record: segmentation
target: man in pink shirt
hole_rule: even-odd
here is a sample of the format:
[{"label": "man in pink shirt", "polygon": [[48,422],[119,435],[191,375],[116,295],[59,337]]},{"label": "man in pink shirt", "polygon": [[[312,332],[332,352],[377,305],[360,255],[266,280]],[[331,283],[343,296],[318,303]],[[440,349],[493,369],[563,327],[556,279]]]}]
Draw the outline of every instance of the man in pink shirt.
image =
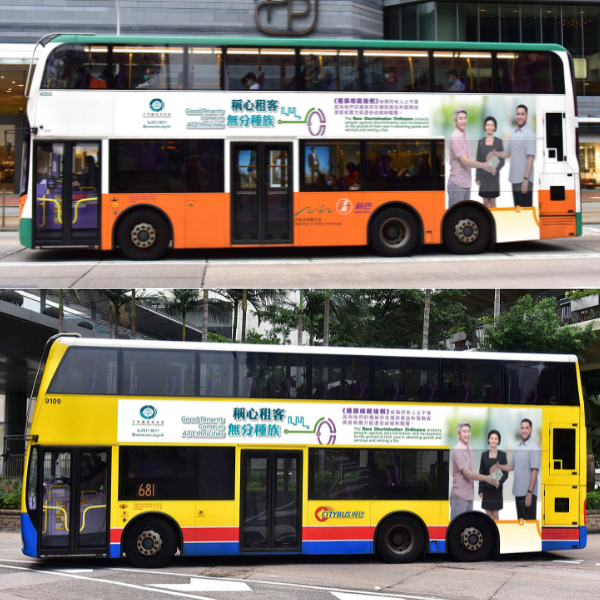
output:
[{"label": "man in pink shirt", "polygon": [[500,483],[490,475],[483,475],[473,470],[473,451],[469,445],[469,441],[471,436],[471,427],[469,422],[463,421],[457,424],[457,431],[459,440],[452,453],[452,475],[453,477],[450,498],[451,521],[462,513],[473,510],[474,488],[474,481],[483,481],[497,488]]},{"label": "man in pink shirt", "polygon": [[467,136],[466,129],[468,124],[467,113],[464,108],[457,108],[454,112],[455,129],[449,139],[450,173],[448,180],[448,208],[461,201],[470,200],[472,180],[471,169],[480,168],[494,175],[497,171],[486,162],[479,162],[471,159],[470,152],[470,142]]}]

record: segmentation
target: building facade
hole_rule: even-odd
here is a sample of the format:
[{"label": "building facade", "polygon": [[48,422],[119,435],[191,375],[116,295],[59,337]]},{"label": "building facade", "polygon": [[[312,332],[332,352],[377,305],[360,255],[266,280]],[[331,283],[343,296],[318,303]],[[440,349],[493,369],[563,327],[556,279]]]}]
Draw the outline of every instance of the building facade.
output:
[{"label": "building facade", "polygon": [[271,4],[261,0],[204,1],[198,0],[21,0],[0,0],[0,192],[19,193],[22,152],[22,134],[9,133],[7,137],[13,144],[9,156],[5,155],[4,132],[26,127],[24,89],[34,44],[44,35],[54,32],[64,32],[137,34],[259,37],[268,36],[363,39],[381,39],[500,42],[557,43],[567,48],[573,55],[580,116],[588,120],[580,128],[580,154],[583,186],[594,188],[600,180],[600,2],[495,2],[379,0],[290,0],[286,3]]}]

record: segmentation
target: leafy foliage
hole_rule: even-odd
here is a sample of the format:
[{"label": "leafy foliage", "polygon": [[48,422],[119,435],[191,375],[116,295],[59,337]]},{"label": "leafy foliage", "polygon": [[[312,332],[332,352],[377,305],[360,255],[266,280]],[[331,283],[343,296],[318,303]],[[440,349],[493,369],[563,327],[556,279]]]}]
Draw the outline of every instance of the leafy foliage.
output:
[{"label": "leafy foliage", "polygon": [[600,488],[591,492],[588,492],[586,497],[587,501],[587,510],[600,510]]},{"label": "leafy foliage", "polygon": [[245,343],[250,344],[262,344],[279,345],[282,343],[275,332],[272,330],[264,334],[259,334],[256,330],[252,329],[246,333]]},{"label": "leafy foliage", "polygon": [[22,481],[17,479],[13,480],[8,479],[1,482],[0,489],[0,509],[11,509],[13,510],[20,509],[21,504],[22,486]]}]

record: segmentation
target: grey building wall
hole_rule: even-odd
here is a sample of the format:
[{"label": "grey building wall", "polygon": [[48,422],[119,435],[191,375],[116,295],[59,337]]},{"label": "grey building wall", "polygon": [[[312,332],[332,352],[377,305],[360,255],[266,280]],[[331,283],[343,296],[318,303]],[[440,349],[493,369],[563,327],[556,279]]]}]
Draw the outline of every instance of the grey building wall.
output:
[{"label": "grey building wall", "polygon": [[[259,0],[204,1],[200,0],[120,0],[121,34],[139,35],[143,34],[240,36],[259,37],[265,36],[255,24],[254,10]],[[30,43],[51,32],[91,32],[105,34],[116,34],[117,12],[115,0],[16,0],[0,0],[0,43]],[[318,19],[309,37],[333,37],[379,39],[383,34],[383,0],[318,0]],[[260,11],[260,22],[266,26],[286,32],[287,6],[272,7],[271,22],[267,24],[267,8],[264,4]],[[314,17],[315,0],[311,0],[311,12],[304,18],[292,17],[292,28],[298,32],[309,27]],[[297,14],[306,8],[306,0],[291,0],[291,10]]]}]

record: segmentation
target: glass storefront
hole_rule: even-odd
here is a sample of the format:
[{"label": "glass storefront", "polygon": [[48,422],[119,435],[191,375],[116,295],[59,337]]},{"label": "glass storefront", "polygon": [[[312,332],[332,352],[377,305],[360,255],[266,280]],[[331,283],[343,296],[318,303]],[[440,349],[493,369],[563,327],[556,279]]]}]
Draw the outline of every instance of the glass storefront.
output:
[{"label": "glass storefront", "polygon": [[528,43],[559,43],[570,51],[574,59],[577,91],[578,96],[600,95],[600,4],[531,4],[482,2],[478,3],[431,1],[385,8],[384,35],[385,39]]},{"label": "glass storefront", "polygon": [[579,151],[581,178],[581,184],[582,190],[600,190],[600,142],[592,141],[585,141],[579,143]]}]

